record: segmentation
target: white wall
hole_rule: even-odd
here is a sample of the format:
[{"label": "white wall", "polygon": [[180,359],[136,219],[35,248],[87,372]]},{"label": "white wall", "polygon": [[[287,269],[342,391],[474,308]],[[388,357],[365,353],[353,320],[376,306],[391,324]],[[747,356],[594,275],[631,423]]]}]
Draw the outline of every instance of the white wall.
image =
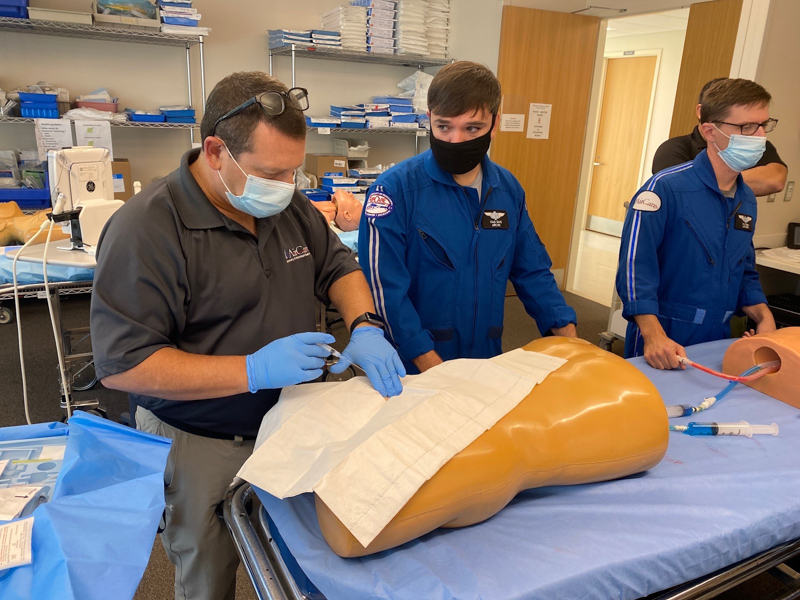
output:
[{"label": "white wall", "polygon": [[[768,137],[776,147],[782,159],[788,166],[788,181],[797,181],[800,176],[800,39],[797,34],[797,29],[800,24],[800,3],[795,0],[772,0],[769,18],[757,74],[756,81],[765,87],[773,96],[769,115],[780,120],[778,126]],[[793,199],[787,203],[783,201],[784,192],[778,193],[775,203],[767,203],[766,198],[758,198],[759,208],[757,229],[754,242],[758,246],[782,246],[786,244],[787,223],[800,221],[800,190],[796,190]]]},{"label": "white wall", "polygon": [[617,52],[661,49],[661,56],[657,76],[653,110],[645,154],[644,167],[641,184],[650,177],[653,157],[658,146],[668,138],[679,74],[685,35],[685,30],[669,32],[606,38],[605,53]]}]

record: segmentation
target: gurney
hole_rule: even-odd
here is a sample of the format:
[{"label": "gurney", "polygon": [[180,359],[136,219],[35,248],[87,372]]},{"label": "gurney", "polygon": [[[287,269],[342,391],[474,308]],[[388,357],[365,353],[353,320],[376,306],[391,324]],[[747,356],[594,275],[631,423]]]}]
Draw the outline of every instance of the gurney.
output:
[{"label": "gurney", "polygon": [[[453,530],[438,530],[394,550],[359,559],[341,559],[330,550],[319,532],[312,495],[282,501],[244,485],[231,493],[225,507],[225,518],[256,590],[261,598],[301,598],[307,578],[323,592],[316,598],[434,598],[629,599],[644,598],[682,600],[709,598],[800,553],[800,411],[741,385],[706,414],[670,421],[679,425],[692,420],[779,423],[780,436],[753,438],[697,438],[673,432],[665,460],[646,473],[614,481],[580,486],[540,488],[521,493],[501,513],[476,526]],[[641,358],[630,361],[646,373],[658,388],[666,404],[680,404],[718,393],[725,383],[697,371],[660,372],[649,368]],[[730,340],[690,347],[690,358],[718,369]],[[795,598],[800,592],[800,582],[794,580],[778,598]]]}]

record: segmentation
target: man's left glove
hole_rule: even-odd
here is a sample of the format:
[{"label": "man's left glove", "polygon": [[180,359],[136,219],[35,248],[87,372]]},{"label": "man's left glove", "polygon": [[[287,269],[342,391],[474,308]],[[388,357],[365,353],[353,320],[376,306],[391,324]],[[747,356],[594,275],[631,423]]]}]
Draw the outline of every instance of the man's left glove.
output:
[{"label": "man's left glove", "polygon": [[330,372],[336,374],[342,372],[352,364],[356,364],[364,370],[374,388],[385,397],[395,396],[402,393],[402,385],[399,378],[406,376],[406,371],[400,358],[396,351],[385,338],[381,329],[371,326],[362,326],[356,328],[351,335],[350,342],[342,353],[341,359],[334,365],[329,368]]}]

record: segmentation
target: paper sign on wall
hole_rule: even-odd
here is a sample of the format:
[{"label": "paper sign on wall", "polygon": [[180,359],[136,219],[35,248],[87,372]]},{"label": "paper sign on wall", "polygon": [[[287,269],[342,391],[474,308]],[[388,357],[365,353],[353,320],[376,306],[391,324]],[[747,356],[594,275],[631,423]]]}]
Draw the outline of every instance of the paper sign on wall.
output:
[{"label": "paper sign on wall", "polygon": [[526,137],[533,139],[549,139],[549,133],[552,104],[541,104],[531,103],[528,118],[528,127]]},{"label": "paper sign on wall", "polygon": [[524,126],[525,118],[525,114],[501,114],[500,131],[515,132],[521,132],[525,131]]},{"label": "paper sign on wall", "polygon": [[111,160],[113,160],[113,151],[111,137],[111,129],[109,121],[75,121],[76,135],[76,142],[78,146],[88,146],[108,149],[111,155]]},{"label": "paper sign on wall", "polygon": [[39,160],[47,161],[47,150],[57,150],[74,146],[73,141],[71,125],[71,121],[64,119],[35,119],[35,135],[38,151]]}]

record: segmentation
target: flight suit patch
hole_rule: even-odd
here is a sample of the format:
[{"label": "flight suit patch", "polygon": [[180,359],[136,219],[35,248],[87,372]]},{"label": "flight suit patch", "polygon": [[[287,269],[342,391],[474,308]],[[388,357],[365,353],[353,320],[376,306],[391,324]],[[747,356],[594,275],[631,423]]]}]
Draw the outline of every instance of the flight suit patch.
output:
[{"label": "flight suit patch", "polygon": [[658,195],[651,191],[644,191],[637,195],[633,202],[632,207],[635,210],[653,212],[658,211],[661,207],[661,200]]},{"label": "flight suit patch", "polygon": [[509,229],[509,220],[507,211],[491,210],[487,210],[482,213],[481,228],[489,230],[496,229],[505,230]]},{"label": "flight suit patch", "polygon": [[749,232],[753,231],[753,217],[751,216],[736,212],[734,219],[734,225],[736,230],[740,230]]}]

